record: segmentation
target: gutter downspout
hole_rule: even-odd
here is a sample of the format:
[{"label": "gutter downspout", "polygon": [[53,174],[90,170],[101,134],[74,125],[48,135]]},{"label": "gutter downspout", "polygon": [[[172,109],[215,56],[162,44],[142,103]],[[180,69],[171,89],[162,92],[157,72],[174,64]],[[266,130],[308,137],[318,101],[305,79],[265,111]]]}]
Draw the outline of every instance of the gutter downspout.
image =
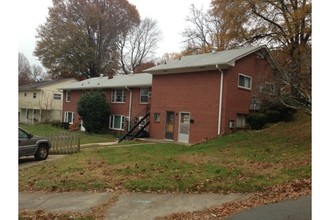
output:
[{"label": "gutter downspout", "polygon": [[130,90],[126,85],[125,89],[127,89],[130,93],[130,98],[129,109],[129,113],[128,126],[128,130],[132,129],[131,128],[131,118],[132,104],[132,90]]},{"label": "gutter downspout", "polygon": [[220,83],[219,100],[219,106],[218,123],[218,135],[222,134],[221,133],[221,123],[222,111],[222,107],[223,91],[223,74],[224,74],[222,70],[219,66],[220,65],[216,64],[216,69],[219,71],[221,75],[220,79]]}]

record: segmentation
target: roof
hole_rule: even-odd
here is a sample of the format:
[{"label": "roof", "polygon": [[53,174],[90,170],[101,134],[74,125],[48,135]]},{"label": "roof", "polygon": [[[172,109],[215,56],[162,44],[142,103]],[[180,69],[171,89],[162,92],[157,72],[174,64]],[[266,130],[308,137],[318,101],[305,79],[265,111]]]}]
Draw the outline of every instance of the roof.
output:
[{"label": "roof", "polygon": [[61,88],[61,89],[66,90],[80,90],[95,89],[116,88],[121,88],[128,87],[132,88],[137,87],[148,87],[152,85],[152,75],[148,73],[140,73],[138,74],[123,75],[113,76],[115,77],[109,79],[107,76],[95,77],[78,82],[73,83]]},{"label": "roof", "polygon": [[264,55],[266,54],[270,55],[270,54],[266,46],[254,46],[251,47],[236,49],[222,51],[210,53],[200,54],[196,55],[184,56],[178,59],[169,61],[165,64],[162,64],[145,70],[145,71],[155,75],[160,74],[181,73],[186,72],[199,71],[216,70],[218,67],[222,69],[228,69],[235,66],[235,61],[260,50],[261,50]]},{"label": "roof", "polygon": [[28,85],[25,85],[19,86],[19,91],[24,91],[39,90],[43,88],[44,87],[60,83],[67,81],[73,80],[75,78],[67,78],[63,79],[53,80],[48,80],[36,82]]}]

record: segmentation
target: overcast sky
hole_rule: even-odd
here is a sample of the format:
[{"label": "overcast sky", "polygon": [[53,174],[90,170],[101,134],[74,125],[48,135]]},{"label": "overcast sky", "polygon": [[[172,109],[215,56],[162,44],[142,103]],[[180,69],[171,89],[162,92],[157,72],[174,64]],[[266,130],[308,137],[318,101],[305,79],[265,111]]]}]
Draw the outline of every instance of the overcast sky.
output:
[{"label": "overcast sky", "polygon": [[[157,56],[161,57],[164,53],[171,52],[180,52],[182,49],[182,38],[181,34],[187,25],[185,21],[186,17],[188,16],[191,4],[193,4],[198,8],[202,7],[205,9],[209,7],[211,0],[127,0],[136,6],[140,14],[141,18],[148,17],[157,20],[160,29],[162,33],[162,39],[159,43],[159,47],[157,51]],[[39,25],[44,24],[48,15],[48,7],[52,7],[52,0],[25,0],[20,1],[18,25],[18,50],[27,57],[31,65],[36,64],[40,64],[37,58],[33,56],[33,51],[35,47],[36,39],[35,37],[37,33],[36,30]]]}]

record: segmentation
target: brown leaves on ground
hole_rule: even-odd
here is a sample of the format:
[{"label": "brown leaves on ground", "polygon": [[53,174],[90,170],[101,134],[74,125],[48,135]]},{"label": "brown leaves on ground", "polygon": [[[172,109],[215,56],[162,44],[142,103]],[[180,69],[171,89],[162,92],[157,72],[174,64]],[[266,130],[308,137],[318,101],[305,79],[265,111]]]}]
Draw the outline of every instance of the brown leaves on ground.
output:
[{"label": "brown leaves on ground", "polygon": [[288,199],[297,198],[300,196],[307,195],[311,193],[311,178],[306,179],[297,180],[280,185],[276,185],[269,188],[261,192],[257,192],[248,199],[236,202],[231,202],[220,206],[207,209],[201,211],[182,213],[177,213],[161,218],[157,218],[157,220],[202,220],[200,219],[206,220],[223,219],[245,209],[250,209],[261,205],[283,201]]}]

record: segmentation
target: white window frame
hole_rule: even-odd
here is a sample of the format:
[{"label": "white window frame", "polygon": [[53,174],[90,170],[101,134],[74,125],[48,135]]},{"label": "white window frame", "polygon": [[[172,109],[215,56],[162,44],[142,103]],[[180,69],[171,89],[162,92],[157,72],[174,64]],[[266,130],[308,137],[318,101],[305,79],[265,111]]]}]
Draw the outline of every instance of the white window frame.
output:
[{"label": "white window frame", "polygon": [[[251,90],[252,86],[252,77],[244,74],[239,73],[238,76],[238,87],[241,88]],[[240,85],[240,77],[244,77],[244,85]],[[247,83],[246,79],[249,79],[249,85],[247,85]]]},{"label": "white window frame", "polygon": [[[150,88],[140,88],[140,104],[148,104],[149,102],[149,98]],[[147,98],[147,101],[146,102],[142,101],[142,97]]]},{"label": "white window frame", "polygon": [[72,91],[68,90],[66,92],[66,102],[70,102],[71,100],[71,92]]},{"label": "white window frame", "polygon": [[[112,93],[111,100],[112,103],[125,103],[126,99],[125,94],[125,90],[123,89],[112,89]],[[122,93],[121,98],[120,96],[120,101],[118,101],[117,96],[117,91],[121,91]]]},{"label": "white window frame", "polygon": [[[64,114],[64,122],[68,122],[69,124],[73,124],[74,122],[74,118],[75,112],[65,111]],[[69,114],[71,113],[71,118],[69,118]]]},{"label": "white window frame", "polygon": [[[123,115],[110,115],[109,126],[110,129],[115,130],[124,130],[125,122],[125,116]],[[120,117],[120,126],[122,127],[118,128],[115,128],[115,119],[116,117]]]},{"label": "white window frame", "polygon": [[160,122],[161,118],[160,117],[160,113],[156,112],[155,114],[154,112],[154,121],[156,122]]},{"label": "white window frame", "polygon": [[61,100],[62,99],[62,95],[59,93],[54,93],[53,95],[53,99],[56,100]]}]

